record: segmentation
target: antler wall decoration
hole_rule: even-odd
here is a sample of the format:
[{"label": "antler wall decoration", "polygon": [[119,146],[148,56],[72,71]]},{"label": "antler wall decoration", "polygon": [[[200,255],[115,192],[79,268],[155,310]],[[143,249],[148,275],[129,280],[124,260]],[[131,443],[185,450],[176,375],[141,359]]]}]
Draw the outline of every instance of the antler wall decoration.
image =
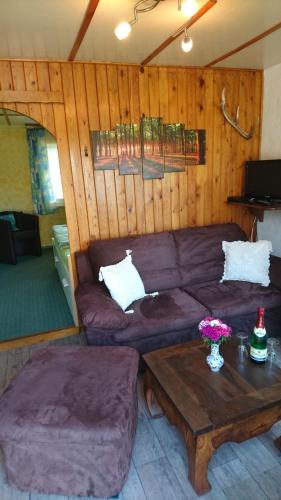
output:
[{"label": "antler wall decoration", "polygon": [[237,107],[236,116],[237,117],[233,118],[227,113],[226,108],[225,87],[222,92],[222,98],[220,106],[223,114],[228,123],[244,138],[247,140],[251,139],[255,130],[255,125],[252,126],[249,132],[244,131],[239,125],[239,106]]}]

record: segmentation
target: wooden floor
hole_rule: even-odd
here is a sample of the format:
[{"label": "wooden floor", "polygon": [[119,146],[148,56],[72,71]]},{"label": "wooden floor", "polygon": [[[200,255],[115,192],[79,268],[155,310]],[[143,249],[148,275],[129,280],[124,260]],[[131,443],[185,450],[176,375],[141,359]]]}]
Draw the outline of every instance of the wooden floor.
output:
[{"label": "wooden floor", "polygon": [[[139,400],[139,416],[137,432],[130,471],[128,481],[119,496],[119,500],[193,500],[198,498],[187,479],[187,468],[185,448],[181,436],[175,428],[169,425],[166,419],[151,420],[148,416],[142,394],[142,378],[138,380]],[[281,499],[281,453],[274,447],[273,442],[274,437],[281,435],[281,421],[268,433],[240,444],[231,443],[221,446],[213,457],[209,467],[209,480],[212,486],[212,492],[199,498],[203,500],[209,499],[216,500],[248,500]],[[28,346],[0,353],[0,392],[5,387],[27,360],[33,351],[41,347],[42,345]],[[2,454],[0,460],[0,500],[77,500],[82,500],[82,497],[68,497],[21,492],[8,485],[6,481]],[[78,335],[54,341],[48,344],[78,344],[83,343],[83,335]]]}]

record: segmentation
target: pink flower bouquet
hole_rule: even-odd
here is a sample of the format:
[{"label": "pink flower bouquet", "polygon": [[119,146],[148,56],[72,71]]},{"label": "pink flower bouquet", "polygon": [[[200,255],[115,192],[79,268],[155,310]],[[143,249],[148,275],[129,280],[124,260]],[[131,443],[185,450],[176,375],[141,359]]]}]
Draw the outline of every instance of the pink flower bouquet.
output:
[{"label": "pink flower bouquet", "polygon": [[215,343],[219,345],[223,342],[229,339],[231,335],[232,329],[220,320],[212,317],[205,317],[198,325],[200,333],[202,334],[202,338],[204,342],[208,345]]}]

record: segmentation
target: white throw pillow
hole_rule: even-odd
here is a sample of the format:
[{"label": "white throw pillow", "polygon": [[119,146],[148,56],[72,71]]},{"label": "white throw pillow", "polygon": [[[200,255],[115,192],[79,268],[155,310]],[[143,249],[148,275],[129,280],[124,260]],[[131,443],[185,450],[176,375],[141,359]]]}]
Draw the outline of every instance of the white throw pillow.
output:
[{"label": "white throw pillow", "polygon": [[112,298],[116,301],[124,312],[130,304],[136,300],[143,298],[146,294],[142,280],[136,268],[133,264],[131,255],[129,255],[130,250],[127,250],[127,255],[123,260],[116,264],[103,267],[100,268],[99,273],[99,280],[102,281],[103,279],[110,293]]},{"label": "white throw pillow", "polygon": [[248,281],[254,283],[259,283],[264,286],[268,286],[270,283],[269,275],[270,259],[270,254],[272,251],[272,245],[271,241],[261,240],[255,243],[240,241],[229,242],[223,241],[222,244],[222,248],[225,254],[224,273],[220,282],[228,280]]}]

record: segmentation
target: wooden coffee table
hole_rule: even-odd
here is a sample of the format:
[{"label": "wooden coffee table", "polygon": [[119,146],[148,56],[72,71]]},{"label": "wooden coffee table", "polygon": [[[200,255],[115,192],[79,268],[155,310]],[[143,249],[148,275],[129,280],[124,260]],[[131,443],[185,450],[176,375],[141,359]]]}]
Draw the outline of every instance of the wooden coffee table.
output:
[{"label": "wooden coffee table", "polygon": [[[144,381],[144,388],[147,404],[152,417],[159,416],[159,411],[155,416],[155,403],[157,402],[171,423],[179,428],[183,435],[186,443],[188,459],[188,478],[197,494],[202,495],[211,489],[208,480],[208,463],[214,452],[221,444],[227,441],[241,442],[269,430],[273,424],[281,418],[281,369],[268,363],[259,366],[248,360],[241,364],[238,359],[236,342],[232,340],[221,347],[221,352],[225,360],[225,364],[219,373],[212,373],[204,360],[210,349],[199,341],[193,341],[180,345],[158,350],[144,355],[146,366]],[[280,449],[281,437],[274,442]]]}]

